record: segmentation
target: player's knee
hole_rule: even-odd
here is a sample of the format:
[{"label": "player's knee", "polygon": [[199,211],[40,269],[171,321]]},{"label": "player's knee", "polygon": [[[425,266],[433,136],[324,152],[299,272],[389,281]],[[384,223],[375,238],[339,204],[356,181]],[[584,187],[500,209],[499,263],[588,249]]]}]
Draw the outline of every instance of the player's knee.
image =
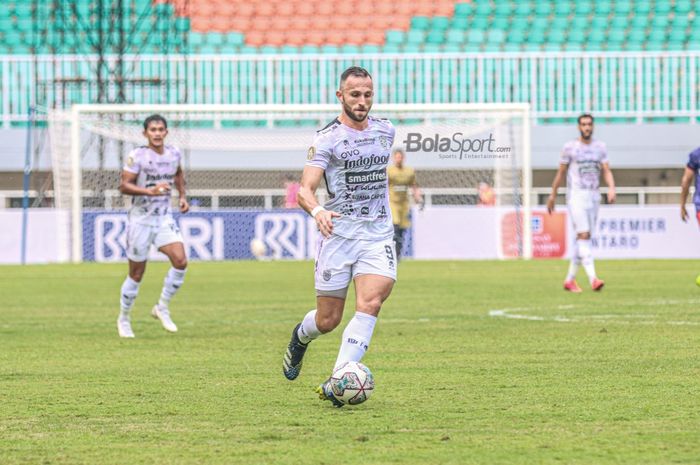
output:
[{"label": "player's knee", "polygon": [[172,262],[173,267],[179,270],[183,270],[186,269],[187,265],[188,265],[187,258],[184,256],[180,257],[173,257]]},{"label": "player's knee", "polygon": [[137,282],[141,282],[144,274],[144,270],[131,270],[130,269],[129,276],[133,281]]},{"label": "player's knee", "polygon": [[317,313],[316,320],[316,325],[318,329],[321,333],[327,333],[331,331],[337,327],[340,323],[342,319],[342,314],[336,314],[334,313],[325,315],[321,315]]},{"label": "player's knee", "polygon": [[368,298],[361,298],[357,300],[357,308],[362,310],[363,312],[368,313],[372,315],[377,315],[381,309],[382,303],[382,299],[378,296],[374,297]]}]

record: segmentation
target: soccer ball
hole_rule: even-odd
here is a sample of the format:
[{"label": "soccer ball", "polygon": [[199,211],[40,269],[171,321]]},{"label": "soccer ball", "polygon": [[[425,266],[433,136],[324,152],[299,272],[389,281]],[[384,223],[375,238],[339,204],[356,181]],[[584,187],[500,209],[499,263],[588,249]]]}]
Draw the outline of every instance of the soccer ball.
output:
[{"label": "soccer ball", "polygon": [[255,238],[250,241],[250,250],[252,254],[255,258],[260,259],[264,257],[267,251],[267,248],[264,242],[259,239]]},{"label": "soccer ball", "polygon": [[335,371],[330,379],[330,384],[334,397],[344,404],[356,405],[365,402],[371,395],[374,389],[374,379],[370,370],[361,363],[352,361],[344,364]]}]

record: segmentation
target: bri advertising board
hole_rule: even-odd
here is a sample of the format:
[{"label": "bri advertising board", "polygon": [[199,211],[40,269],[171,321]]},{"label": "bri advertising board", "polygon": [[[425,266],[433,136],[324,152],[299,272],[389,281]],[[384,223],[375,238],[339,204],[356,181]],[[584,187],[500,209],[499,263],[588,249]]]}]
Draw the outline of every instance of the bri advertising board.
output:
[{"label": "bri advertising board", "polygon": [[[189,259],[194,260],[219,260],[254,259],[249,245],[253,239],[262,240],[266,247],[265,259],[314,259],[319,236],[314,219],[304,212],[297,210],[223,211],[212,212],[193,212],[176,216]],[[127,213],[97,211],[83,212],[83,259],[87,261],[109,262],[126,260]],[[152,248],[149,260],[165,260],[164,255]],[[410,254],[410,236],[403,252]]]}]

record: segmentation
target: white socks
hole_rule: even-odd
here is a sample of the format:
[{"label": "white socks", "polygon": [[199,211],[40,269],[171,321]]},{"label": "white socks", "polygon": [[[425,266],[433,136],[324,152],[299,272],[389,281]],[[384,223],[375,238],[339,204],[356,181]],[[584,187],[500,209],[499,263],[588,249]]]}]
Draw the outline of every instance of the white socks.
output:
[{"label": "white socks", "polygon": [[580,262],[579,255],[578,240],[574,241],[572,254],[568,273],[566,279],[567,282],[575,279],[578,269]]},{"label": "white socks", "polygon": [[579,257],[586,273],[587,273],[590,282],[597,278],[595,270],[594,261],[592,254],[591,247],[591,243],[590,238],[586,240],[582,239],[577,240],[578,244]]},{"label": "white socks", "polygon": [[376,322],[376,317],[365,313],[357,312],[345,328],[341,345],[335,365],[334,371],[345,363],[351,361],[360,361],[368,349]]},{"label": "white socks", "polygon": [[316,313],[316,309],[315,309],[308,312],[305,316],[297,332],[299,339],[303,344],[307,344],[311,341],[315,339],[322,334],[318,329],[316,325],[315,319]]},{"label": "white socks", "polygon": [[181,270],[171,267],[168,272],[164,280],[164,283],[162,291],[158,304],[162,308],[167,309],[171,300],[183,283],[186,270]]},{"label": "white socks", "polygon": [[129,276],[127,276],[121,288],[121,299],[120,297],[121,315],[123,317],[128,317],[129,313],[138,294],[140,283],[135,281]]}]

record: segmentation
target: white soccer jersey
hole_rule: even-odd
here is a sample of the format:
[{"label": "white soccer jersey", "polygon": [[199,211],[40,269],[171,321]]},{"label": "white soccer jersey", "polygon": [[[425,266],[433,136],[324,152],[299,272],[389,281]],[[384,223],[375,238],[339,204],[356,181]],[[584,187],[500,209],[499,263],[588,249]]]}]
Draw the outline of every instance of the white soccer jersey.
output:
[{"label": "white soccer jersey", "polygon": [[395,134],[395,127],[387,120],[368,116],[368,127],[361,131],[348,127],[336,119],[317,133],[313,144],[309,151],[307,165],[322,168],[325,172],[325,178],[330,198],[324,207],[343,215],[334,220],[334,234],[350,239],[381,240],[393,237],[393,227],[388,200],[388,182],[386,170]]},{"label": "white soccer jersey", "polygon": [[588,144],[583,143],[578,138],[565,144],[561,154],[560,164],[568,164],[567,177],[567,198],[572,198],[587,193],[595,195],[599,195],[598,191],[599,187],[601,168],[602,164],[608,162],[607,150],[604,142],[594,139]]},{"label": "white soccer jersey", "polygon": [[[167,182],[172,188],[175,175],[180,165],[181,159],[181,152],[173,146],[165,145],[163,155],[158,153],[145,146],[139,147],[130,152],[123,168],[127,172],[138,174],[136,185],[143,188],[150,188],[161,182]],[[140,223],[158,224],[163,217],[170,214],[171,191],[164,195],[154,196],[133,195],[132,207],[129,214],[130,220]]]}]

